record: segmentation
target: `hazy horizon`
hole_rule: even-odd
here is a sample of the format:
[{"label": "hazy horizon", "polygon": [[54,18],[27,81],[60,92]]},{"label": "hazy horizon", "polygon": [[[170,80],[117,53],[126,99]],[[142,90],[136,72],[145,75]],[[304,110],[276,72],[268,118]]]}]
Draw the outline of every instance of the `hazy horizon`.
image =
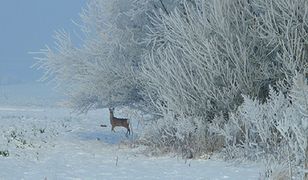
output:
[{"label": "hazy horizon", "polygon": [[13,81],[10,83],[27,82],[34,82],[40,78],[42,74],[42,72],[30,68],[36,61],[33,57],[34,55],[28,52],[36,52],[48,45],[52,46],[53,42],[53,38],[52,37],[55,31],[64,29],[72,33],[79,29],[72,23],[72,19],[78,21],[80,12],[87,0],[72,1],[52,0],[54,1],[31,0],[26,1],[10,0],[3,0],[0,9],[0,20],[1,24],[0,35],[0,82],[4,83],[6,81]]}]

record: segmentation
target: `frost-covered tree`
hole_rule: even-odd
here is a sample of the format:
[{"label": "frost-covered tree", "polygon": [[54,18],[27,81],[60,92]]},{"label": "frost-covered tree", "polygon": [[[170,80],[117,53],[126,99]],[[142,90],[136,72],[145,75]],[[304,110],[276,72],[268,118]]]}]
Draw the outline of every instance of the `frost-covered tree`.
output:
[{"label": "frost-covered tree", "polygon": [[177,1],[159,0],[148,0],[144,1],[138,0],[89,0],[87,6],[80,15],[81,23],[77,25],[82,29],[81,44],[75,45],[71,40],[69,33],[63,32],[58,32],[55,36],[56,44],[55,48],[47,48],[41,51],[42,55],[37,64],[39,68],[44,69],[46,73],[43,79],[54,79],[59,85],[71,98],[71,103],[77,109],[81,111],[85,111],[94,106],[104,106],[135,105],[143,101],[140,92],[139,66],[143,52],[147,45],[143,41],[148,31],[147,27],[151,24],[148,15],[156,11],[158,13],[168,13],[172,6]]}]

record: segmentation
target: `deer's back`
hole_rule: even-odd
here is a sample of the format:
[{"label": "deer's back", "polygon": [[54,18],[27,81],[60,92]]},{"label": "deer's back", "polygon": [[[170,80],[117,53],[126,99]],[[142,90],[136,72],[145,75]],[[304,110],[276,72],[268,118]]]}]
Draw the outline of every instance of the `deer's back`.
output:
[{"label": "deer's back", "polygon": [[128,119],[122,118],[116,118],[114,117],[111,122],[112,125],[119,126],[127,126],[128,124]]}]

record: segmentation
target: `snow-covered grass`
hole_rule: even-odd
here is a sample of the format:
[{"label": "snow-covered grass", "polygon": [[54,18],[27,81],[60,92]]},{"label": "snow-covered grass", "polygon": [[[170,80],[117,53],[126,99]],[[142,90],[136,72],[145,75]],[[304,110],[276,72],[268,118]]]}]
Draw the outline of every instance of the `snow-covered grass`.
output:
[{"label": "snow-covered grass", "polygon": [[[217,160],[187,160],[171,155],[167,155],[156,157],[148,156],[145,152],[145,147],[135,144],[132,136],[125,138],[125,129],[117,127],[115,133],[110,131],[109,118],[108,110],[104,109],[92,111],[85,115],[78,115],[71,113],[71,109],[46,107],[44,108],[39,108],[11,106],[0,106],[0,130],[1,134],[0,141],[0,151],[5,153],[0,156],[0,179],[237,179],[258,179],[260,174],[260,167],[256,165],[241,165],[233,163],[228,163]],[[132,119],[134,134],[134,138],[142,129],[140,124],[137,129],[137,120]],[[106,124],[107,128],[100,127],[100,124]]]}]

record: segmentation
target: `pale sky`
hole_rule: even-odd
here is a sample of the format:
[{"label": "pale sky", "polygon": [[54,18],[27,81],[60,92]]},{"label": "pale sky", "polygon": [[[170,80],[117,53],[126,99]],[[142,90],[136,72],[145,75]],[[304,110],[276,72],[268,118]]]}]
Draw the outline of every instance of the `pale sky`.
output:
[{"label": "pale sky", "polygon": [[53,45],[53,41],[52,37],[55,31],[63,29],[72,33],[78,29],[72,22],[72,20],[79,21],[79,14],[81,10],[86,4],[86,0],[1,0],[0,3],[0,78],[12,78],[22,82],[36,81],[42,73],[29,68],[35,61],[32,55],[27,52],[36,52],[43,48],[47,45],[51,46]]}]

